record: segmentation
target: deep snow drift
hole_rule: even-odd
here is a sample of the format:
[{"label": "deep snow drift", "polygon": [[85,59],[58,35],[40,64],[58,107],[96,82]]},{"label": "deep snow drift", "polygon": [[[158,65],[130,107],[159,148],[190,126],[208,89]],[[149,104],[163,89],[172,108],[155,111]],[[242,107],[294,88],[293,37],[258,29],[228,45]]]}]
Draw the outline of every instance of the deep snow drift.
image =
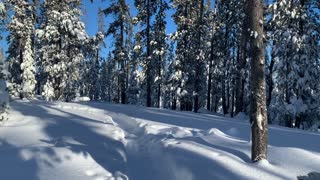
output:
[{"label": "deep snow drift", "polygon": [[107,179],[160,180],[196,180],[229,179],[297,179],[297,176],[306,175],[312,172],[320,172],[320,134],[272,126],[269,130],[269,137],[268,160],[254,164],[250,162],[250,127],[246,121],[226,118],[219,115],[199,114],[125,105],[114,105],[102,103],[49,103],[36,100],[34,101],[18,101],[11,103],[10,120],[3,123],[0,127],[0,179],[18,180],[22,179],[35,180],[39,179],[52,180],[56,179],[99,180]]}]

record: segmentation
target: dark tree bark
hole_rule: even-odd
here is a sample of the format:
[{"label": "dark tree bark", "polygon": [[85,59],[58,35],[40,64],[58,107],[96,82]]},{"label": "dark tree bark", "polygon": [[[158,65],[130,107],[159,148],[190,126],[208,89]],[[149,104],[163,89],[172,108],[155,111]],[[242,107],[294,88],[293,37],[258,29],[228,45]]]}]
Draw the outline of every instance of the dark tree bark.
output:
[{"label": "dark tree bark", "polygon": [[[23,48],[24,50],[23,44],[23,40],[21,37],[19,40],[19,53],[20,55],[19,62],[20,60],[19,64],[21,65],[23,62]],[[24,97],[24,94],[23,93],[19,93],[20,100],[21,99],[25,98]],[[21,76],[19,80],[18,84],[22,85],[20,84],[22,84],[22,79]],[[19,70],[20,77],[22,74],[23,72],[21,68]]]},{"label": "dark tree bark", "polygon": [[[120,60],[121,67],[121,71],[119,77],[121,96],[120,101],[121,99],[121,104],[126,104],[126,85],[125,78],[126,80],[125,67],[125,61],[124,57],[121,57]],[[121,49],[122,54],[124,50],[124,20],[121,20],[120,31],[120,37]]]},{"label": "dark tree bark", "polygon": [[236,78],[236,107],[235,114],[239,114],[238,113],[243,111],[244,103],[244,88],[245,78],[243,74],[243,71],[245,67],[246,63],[247,48],[247,44],[248,36],[247,38],[248,23],[248,19],[247,5],[248,7],[247,1],[245,1],[244,8],[245,16],[243,20],[242,28],[242,32],[240,45],[239,50],[239,58],[237,66],[238,66],[238,70]]},{"label": "dark tree bark", "polygon": [[269,72],[268,77],[267,84],[268,82],[268,91],[267,102],[267,106],[268,108],[270,104],[272,99],[272,92],[274,87],[273,76],[273,70],[275,62],[274,59],[274,55],[272,55],[271,58],[270,63],[268,69]]},{"label": "dark tree bark", "polygon": [[252,146],[252,152],[251,156],[253,163],[267,158],[267,136],[268,128],[266,107],[265,68],[265,51],[263,41],[263,9],[262,0],[249,0],[248,5],[248,11],[250,22],[250,28],[253,33],[253,36],[251,36],[251,53],[252,57],[251,62],[251,101],[251,105],[250,120],[251,124]]},{"label": "dark tree bark", "polygon": [[[160,108],[161,94],[161,83],[162,79],[158,82],[157,93],[157,108]],[[159,60],[158,65],[158,77],[161,78],[161,67],[162,57],[160,54],[158,57],[158,62]]]},{"label": "dark tree bark", "polygon": [[[162,59],[163,59],[161,54],[159,54],[158,59],[158,76],[160,79],[160,81],[158,82],[157,101],[157,107],[160,108],[161,108],[160,103],[161,105],[161,95],[162,79],[162,72],[161,74],[162,66]],[[159,2],[160,4],[159,6],[160,8],[161,13],[163,10],[163,1],[161,0]],[[164,28],[165,25],[162,23],[161,23],[159,28],[161,29]]]},{"label": "dark tree bark", "polygon": [[[221,92],[222,90],[221,96],[222,94],[222,103],[223,113],[226,114],[228,113],[228,108],[226,98],[226,89],[227,71],[227,63],[229,56],[228,40],[229,32],[229,26],[230,25],[226,24],[225,37],[225,54],[226,52],[225,56],[226,56],[223,63],[223,73],[221,79],[222,87]],[[229,19],[229,15],[228,13],[226,19]],[[229,8],[229,6],[226,7]]]},{"label": "dark tree bark", "polygon": [[[151,72],[151,61],[150,57],[151,55],[150,38],[150,19],[151,17],[150,8],[147,8],[147,24],[146,31],[147,49],[147,55],[146,59],[147,67],[146,71],[147,87],[147,98],[146,105],[147,107],[151,107],[151,95],[152,97],[151,90],[152,83]],[[147,6],[150,7],[150,0],[147,0]]]},{"label": "dark tree bark", "polygon": [[198,43],[197,41],[198,50],[197,55],[198,53],[199,57],[200,58],[196,59],[196,64],[195,68],[196,76],[194,84],[195,91],[194,102],[194,112],[197,113],[199,108],[199,95],[200,85],[201,77],[200,79],[201,69],[201,57],[200,59],[201,53],[201,32],[203,20],[204,2],[204,0],[201,0],[200,3],[200,9],[198,27]]},{"label": "dark tree bark", "polygon": [[210,57],[209,67],[208,74],[208,79],[207,96],[207,110],[211,111],[211,93],[212,81],[213,61],[214,52],[213,41],[214,40],[212,36],[211,40],[211,44]]},{"label": "dark tree bark", "polygon": [[[295,118],[295,128],[300,128],[300,126],[303,120],[303,116],[300,112],[300,114],[297,114]],[[303,36],[304,30],[304,19],[302,18],[300,18],[299,25],[299,35],[302,36]],[[305,0],[300,0],[300,4],[302,8],[305,8]],[[300,49],[299,52],[299,57],[300,55],[299,59],[301,59],[301,55],[303,54],[303,49]],[[300,96],[301,89],[298,89],[298,96]],[[301,78],[303,78],[303,75],[300,75]]]}]

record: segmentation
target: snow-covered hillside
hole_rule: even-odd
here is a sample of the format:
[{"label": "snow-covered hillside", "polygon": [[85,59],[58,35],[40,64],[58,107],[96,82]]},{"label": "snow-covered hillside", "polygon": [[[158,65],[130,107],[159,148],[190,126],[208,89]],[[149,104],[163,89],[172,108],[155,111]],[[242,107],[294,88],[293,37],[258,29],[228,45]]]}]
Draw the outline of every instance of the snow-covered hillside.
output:
[{"label": "snow-covered hillside", "polygon": [[69,180],[75,179],[80,180],[120,179],[147,180],[201,180],[224,179],[295,179],[301,175],[306,175],[311,172],[320,172],[320,134],[272,126],[269,130],[269,137],[268,160],[254,164],[250,160],[250,128],[248,123],[242,120],[230,119],[216,115],[202,114],[197,114],[189,112],[181,112],[125,105],[114,105],[102,103],[49,103],[36,100],[34,101],[18,101],[11,103],[10,120],[3,123],[0,128],[0,179],[18,180],[22,179],[35,180],[39,179],[52,180],[60,179]]}]

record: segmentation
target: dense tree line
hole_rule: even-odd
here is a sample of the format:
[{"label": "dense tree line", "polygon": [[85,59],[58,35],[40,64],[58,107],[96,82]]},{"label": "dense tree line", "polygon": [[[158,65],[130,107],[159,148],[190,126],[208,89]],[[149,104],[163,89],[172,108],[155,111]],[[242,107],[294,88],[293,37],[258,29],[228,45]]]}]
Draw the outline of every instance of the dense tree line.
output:
[{"label": "dense tree line", "polygon": [[[261,136],[252,139],[255,144],[266,140],[266,122],[299,128],[309,128],[318,126],[320,117],[320,84],[319,80],[320,70],[319,48],[320,28],[320,4],[315,0],[275,0],[271,1],[235,0],[134,0],[134,7],[130,7],[125,0],[111,0],[109,6],[99,10],[99,32],[93,38],[87,35],[84,24],[81,20],[81,0],[46,0],[42,1],[32,0],[6,0],[4,5],[0,3],[0,9],[2,28],[6,8],[12,15],[6,27],[9,34],[7,38],[9,46],[6,59],[9,67],[8,81],[11,95],[23,98],[32,98],[37,94],[42,95],[48,100],[57,100],[70,101],[80,96],[88,96],[91,100],[127,104],[141,104],[150,107],[169,108],[175,110],[192,111],[197,112],[205,108],[209,111],[235,116],[242,113],[250,114],[253,132],[257,131]],[[167,16],[169,10],[173,13],[172,18],[177,28],[173,34],[166,34]],[[113,42],[105,45],[103,39],[107,36],[113,37]],[[104,25],[104,16],[114,18],[110,24]],[[107,47],[110,51],[106,57],[101,53],[101,49]],[[266,146],[262,146],[257,151],[264,153]],[[264,159],[258,153],[253,160]],[[135,8],[138,13],[132,14],[130,8]]]}]

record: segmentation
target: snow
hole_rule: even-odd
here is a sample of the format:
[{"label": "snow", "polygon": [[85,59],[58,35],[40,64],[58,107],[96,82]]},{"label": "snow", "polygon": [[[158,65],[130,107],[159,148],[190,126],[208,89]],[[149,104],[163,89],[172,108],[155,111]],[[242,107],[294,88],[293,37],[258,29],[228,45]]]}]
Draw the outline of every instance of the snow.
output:
[{"label": "snow", "polygon": [[8,118],[7,111],[9,99],[9,95],[7,91],[6,90],[7,86],[5,81],[0,79],[0,122],[1,124],[3,120],[7,120]]},{"label": "snow", "polygon": [[0,128],[0,179],[76,179],[80,180],[103,179],[164,180],[231,179],[295,179],[299,176],[306,176],[313,172],[320,172],[320,146],[318,142],[320,134],[273,126],[269,127],[268,159],[257,163],[251,163],[250,156],[251,143],[250,138],[250,123],[241,119],[231,119],[213,114],[184,112],[174,111],[163,109],[147,108],[139,106],[117,105],[103,103],[85,102],[76,103],[48,102],[37,100],[28,101],[24,100],[11,102],[10,121],[6,121]]},{"label": "snow", "polygon": [[74,100],[74,102],[87,102],[91,101],[90,98],[91,97],[76,97]]},{"label": "snow", "polygon": [[1,1],[0,4],[0,13],[1,15],[5,13],[5,7],[3,3]]}]

